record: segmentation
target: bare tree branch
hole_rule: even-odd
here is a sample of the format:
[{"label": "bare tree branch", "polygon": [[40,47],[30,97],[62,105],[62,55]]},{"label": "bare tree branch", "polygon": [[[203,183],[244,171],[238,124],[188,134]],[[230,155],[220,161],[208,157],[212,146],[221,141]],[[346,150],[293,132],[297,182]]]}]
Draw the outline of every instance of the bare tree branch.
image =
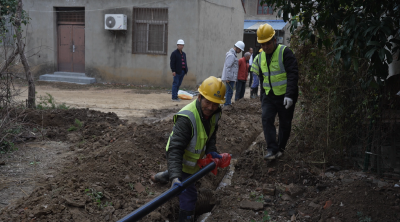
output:
[{"label": "bare tree branch", "polygon": [[16,44],[19,52],[21,61],[23,65],[28,83],[29,88],[28,93],[28,100],[27,107],[30,108],[34,108],[36,107],[35,102],[35,84],[31,73],[29,64],[26,57],[24,53],[24,46],[25,46],[22,40],[21,26],[22,8],[22,0],[19,0],[16,17],[15,23],[15,27],[17,42]]},{"label": "bare tree branch", "polygon": [[6,60],[4,66],[3,64],[3,68],[2,66],[0,72],[0,78],[2,75],[14,60],[15,58],[19,53],[18,49],[17,48],[13,51],[15,52]]}]

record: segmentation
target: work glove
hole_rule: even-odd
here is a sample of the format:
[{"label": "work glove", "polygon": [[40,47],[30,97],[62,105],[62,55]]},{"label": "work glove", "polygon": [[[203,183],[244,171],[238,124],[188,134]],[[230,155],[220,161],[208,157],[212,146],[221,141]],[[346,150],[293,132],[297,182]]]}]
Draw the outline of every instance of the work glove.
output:
[{"label": "work glove", "polygon": [[[182,186],[182,183],[179,178],[174,178],[171,183],[172,183],[170,190],[171,189],[176,186]],[[185,189],[178,194],[179,195],[185,192],[187,190]]]},{"label": "work glove", "polygon": [[283,104],[285,107],[287,109],[293,105],[293,100],[291,98],[287,97],[285,97],[284,100]]},{"label": "work glove", "polygon": [[211,158],[216,158],[220,159],[223,157],[216,152],[210,152],[206,154],[209,154],[213,157]]},{"label": "work glove", "polygon": [[172,188],[175,186],[181,186],[181,180],[180,182],[179,178],[174,178],[171,183],[172,184],[171,187]]}]

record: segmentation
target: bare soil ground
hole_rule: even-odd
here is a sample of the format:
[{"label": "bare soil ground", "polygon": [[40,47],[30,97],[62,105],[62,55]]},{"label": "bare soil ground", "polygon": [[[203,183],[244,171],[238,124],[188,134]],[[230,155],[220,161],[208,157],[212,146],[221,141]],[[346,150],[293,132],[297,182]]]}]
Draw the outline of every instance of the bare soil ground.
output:
[{"label": "bare soil ground", "polygon": [[[149,122],[165,117],[178,111],[192,100],[183,100],[178,103],[171,100],[170,88],[155,88],[150,86],[140,85],[137,86],[128,84],[109,84],[99,83],[87,85],[72,84],[59,82],[49,82],[39,81],[36,85],[37,98],[39,103],[43,101],[40,97],[44,98],[49,94],[54,97],[56,104],[65,104],[73,108],[86,108],[103,112],[112,112],[118,115],[119,118],[138,123]],[[16,99],[22,102],[27,98],[28,91],[26,86],[19,84],[15,87],[21,91],[20,96]],[[248,88],[244,97],[249,98],[250,93]],[[197,91],[194,89],[184,89],[181,90],[188,90]]]},{"label": "bare soil ground", "polygon": [[217,198],[222,203],[214,208],[208,221],[314,221],[322,222],[345,221],[400,221],[400,188],[393,185],[400,183],[399,178],[379,178],[375,175],[350,169],[340,169],[340,167],[321,169],[300,160],[295,160],[287,155],[278,161],[267,162],[262,159],[263,154],[264,140],[259,137],[249,150],[244,151],[237,160],[231,186],[217,193]]},{"label": "bare soil ground", "polygon": [[[139,122],[157,120],[165,111],[149,113],[155,110],[165,110],[169,113],[173,113],[174,111],[178,110],[190,102],[189,100],[184,100],[178,103],[171,101],[171,94],[167,94],[168,89],[160,89],[129,87],[125,85],[106,85],[100,84],[94,85],[83,85],[63,83],[58,83],[50,84],[46,82],[42,82],[36,86],[37,98],[46,97],[48,93],[53,96],[57,104],[62,104],[64,103],[72,108],[86,108],[103,112],[112,112],[116,114],[122,119],[126,119],[131,122]],[[27,91],[26,87],[18,86],[22,93],[18,99],[24,101],[27,97]],[[39,99],[38,102],[44,101]]]},{"label": "bare soil ground", "polygon": [[[125,89],[120,87],[95,89],[69,84],[59,84],[49,89],[49,83],[38,85],[38,94],[48,92],[54,96],[57,102],[64,102],[77,108],[65,110],[26,110],[24,121],[28,121],[40,131],[29,141],[17,144],[18,151],[1,155],[0,164],[0,221],[116,221],[168,189],[170,185],[154,184],[150,179],[151,175],[166,168],[165,146],[173,125],[171,115],[180,109],[185,103],[173,104],[165,89]],[[211,210],[211,215],[206,221],[393,221],[400,221],[400,188],[394,186],[400,178],[378,178],[374,175],[360,172],[350,169],[321,169],[287,155],[279,161],[265,162],[262,158],[265,145],[262,135],[260,102],[257,100],[243,99],[234,104],[230,109],[224,109],[217,136],[217,146],[220,152],[230,152],[236,160],[235,170],[231,184],[220,190],[215,191],[227,169],[220,170],[217,176],[210,174],[200,180],[196,185],[205,199],[199,200],[196,212],[197,216]],[[177,197],[147,216],[141,221],[177,221]],[[122,117],[118,116],[119,107],[129,107],[134,110]],[[95,110],[94,105],[104,108],[108,104],[116,109]],[[149,93],[133,93],[133,90],[144,91]],[[81,126],[76,126],[75,119],[81,121]],[[71,126],[75,126],[77,130],[71,130]],[[119,100],[122,105],[114,101]]]},{"label": "bare soil ground", "polygon": [[69,143],[50,141],[35,141],[24,144],[20,144],[18,150],[10,153],[1,155],[0,159],[5,165],[0,168],[2,183],[1,181],[0,188],[1,197],[0,204],[0,208],[9,205],[10,201],[29,196],[29,194],[33,191],[34,187],[39,186],[37,178],[47,179],[52,177],[64,168],[65,159],[67,159],[73,152],[69,150]]}]

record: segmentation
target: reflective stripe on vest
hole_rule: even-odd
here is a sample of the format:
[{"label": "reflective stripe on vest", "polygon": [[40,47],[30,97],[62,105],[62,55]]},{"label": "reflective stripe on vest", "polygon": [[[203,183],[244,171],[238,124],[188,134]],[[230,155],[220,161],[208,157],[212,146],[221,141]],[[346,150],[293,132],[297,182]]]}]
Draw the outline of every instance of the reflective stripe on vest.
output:
[{"label": "reflective stripe on vest", "polygon": [[182,164],[187,165],[191,167],[195,167],[197,163],[198,162],[194,162],[187,160],[183,159],[182,162]]},{"label": "reflective stripe on vest", "polygon": [[[282,81],[271,83],[272,88],[273,87],[282,85],[287,84],[287,79]],[[264,81],[263,86],[264,87],[269,87],[270,86],[269,83],[265,83]]]},{"label": "reflective stripe on vest", "polygon": [[282,95],[286,93],[287,83],[287,77],[286,72],[283,61],[283,51],[287,47],[279,44],[277,48],[272,55],[270,63],[268,67],[265,51],[261,53],[258,63],[263,74],[264,78],[263,86],[267,95],[271,89],[271,86],[275,95]]}]

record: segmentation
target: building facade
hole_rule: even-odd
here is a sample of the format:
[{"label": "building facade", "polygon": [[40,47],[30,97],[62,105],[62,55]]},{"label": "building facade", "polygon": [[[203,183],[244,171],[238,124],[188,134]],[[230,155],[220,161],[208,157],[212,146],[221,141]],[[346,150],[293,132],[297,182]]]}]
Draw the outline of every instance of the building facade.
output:
[{"label": "building facade", "polygon": [[[23,7],[31,18],[30,23],[26,28],[27,52],[34,54],[29,59],[32,70],[36,78],[40,75],[53,73],[57,71],[84,73],[89,77],[94,77],[99,82],[109,82],[139,84],[159,86],[170,86],[172,82],[172,76],[170,68],[170,55],[176,48],[177,39],[182,39],[186,42],[183,51],[186,52],[189,71],[181,86],[196,86],[209,76],[221,76],[226,51],[238,40],[243,38],[244,9],[241,0],[192,0],[188,1],[180,0],[123,0],[119,1],[99,0],[94,1],[80,0],[23,0]],[[127,30],[106,30],[107,25],[113,25],[112,21],[107,21],[106,14],[122,14],[127,16]]]}]

